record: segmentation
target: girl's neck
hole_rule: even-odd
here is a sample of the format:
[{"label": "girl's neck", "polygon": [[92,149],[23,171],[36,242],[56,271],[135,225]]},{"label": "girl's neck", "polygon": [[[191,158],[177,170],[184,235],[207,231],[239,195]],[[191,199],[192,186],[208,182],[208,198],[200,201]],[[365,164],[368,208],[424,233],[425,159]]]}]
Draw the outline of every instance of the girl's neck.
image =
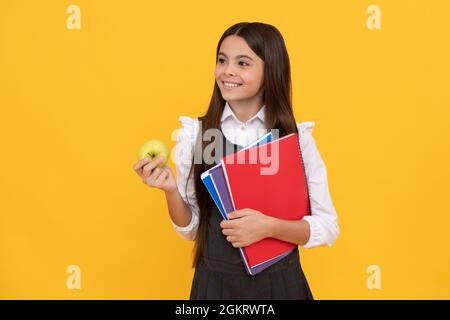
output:
[{"label": "girl's neck", "polygon": [[246,101],[229,101],[228,103],[230,107],[236,116],[240,121],[244,123],[246,122],[258,113],[261,108],[263,107],[264,103],[261,101],[252,101],[250,102]]}]

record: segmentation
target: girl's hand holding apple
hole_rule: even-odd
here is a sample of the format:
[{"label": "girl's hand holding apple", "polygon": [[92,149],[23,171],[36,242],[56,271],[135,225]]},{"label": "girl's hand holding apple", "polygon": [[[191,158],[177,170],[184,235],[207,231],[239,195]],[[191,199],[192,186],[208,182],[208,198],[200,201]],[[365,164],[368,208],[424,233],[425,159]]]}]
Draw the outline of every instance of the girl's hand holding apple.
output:
[{"label": "girl's hand holding apple", "polygon": [[179,226],[186,225],[192,220],[192,211],[184,201],[178,190],[176,180],[172,170],[169,166],[166,165],[169,159],[169,150],[162,141],[156,140],[151,140],[143,144],[138,153],[138,161],[133,168],[141,178],[143,183],[151,187],[158,188],[166,192],[165,193],[169,214],[173,222]]},{"label": "girl's hand holding apple", "polygon": [[144,184],[148,185],[148,186],[160,189],[168,193],[170,193],[177,190],[177,186],[175,178],[172,169],[168,166],[159,167],[158,165],[165,160],[164,156],[160,156],[150,160],[148,156],[140,160],[135,164],[133,168],[136,172],[141,178]]}]

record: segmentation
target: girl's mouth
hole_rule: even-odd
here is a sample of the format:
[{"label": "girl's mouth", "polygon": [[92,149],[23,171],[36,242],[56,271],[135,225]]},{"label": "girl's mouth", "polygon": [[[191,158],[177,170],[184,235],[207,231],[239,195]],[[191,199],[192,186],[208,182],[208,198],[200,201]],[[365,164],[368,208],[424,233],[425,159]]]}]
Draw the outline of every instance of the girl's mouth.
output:
[{"label": "girl's mouth", "polygon": [[228,89],[232,89],[242,86],[242,84],[238,83],[231,83],[222,81],[222,83],[224,87],[224,88]]}]

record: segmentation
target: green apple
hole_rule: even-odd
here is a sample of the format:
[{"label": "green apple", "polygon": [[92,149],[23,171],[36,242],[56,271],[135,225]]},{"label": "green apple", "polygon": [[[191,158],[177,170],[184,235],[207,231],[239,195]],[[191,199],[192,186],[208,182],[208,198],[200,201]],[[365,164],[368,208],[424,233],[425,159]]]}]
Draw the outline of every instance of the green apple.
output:
[{"label": "green apple", "polygon": [[149,157],[151,161],[159,156],[163,156],[164,160],[159,163],[157,167],[164,167],[168,161],[169,155],[169,150],[165,143],[159,140],[154,139],[146,142],[142,145],[138,152],[138,156],[139,160],[144,159],[142,158]]}]

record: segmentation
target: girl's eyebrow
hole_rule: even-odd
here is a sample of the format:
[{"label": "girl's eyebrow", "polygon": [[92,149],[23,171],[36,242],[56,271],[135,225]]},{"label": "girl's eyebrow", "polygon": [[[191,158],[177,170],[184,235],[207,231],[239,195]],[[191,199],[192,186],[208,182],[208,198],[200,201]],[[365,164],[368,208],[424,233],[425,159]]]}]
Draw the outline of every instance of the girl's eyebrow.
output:
[{"label": "girl's eyebrow", "polygon": [[[238,59],[241,58],[247,58],[253,61],[253,60],[250,56],[246,55],[238,55],[234,58]],[[219,55],[222,55],[228,58],[228,57],[225,53],[221,52],[219,52]]]}]

